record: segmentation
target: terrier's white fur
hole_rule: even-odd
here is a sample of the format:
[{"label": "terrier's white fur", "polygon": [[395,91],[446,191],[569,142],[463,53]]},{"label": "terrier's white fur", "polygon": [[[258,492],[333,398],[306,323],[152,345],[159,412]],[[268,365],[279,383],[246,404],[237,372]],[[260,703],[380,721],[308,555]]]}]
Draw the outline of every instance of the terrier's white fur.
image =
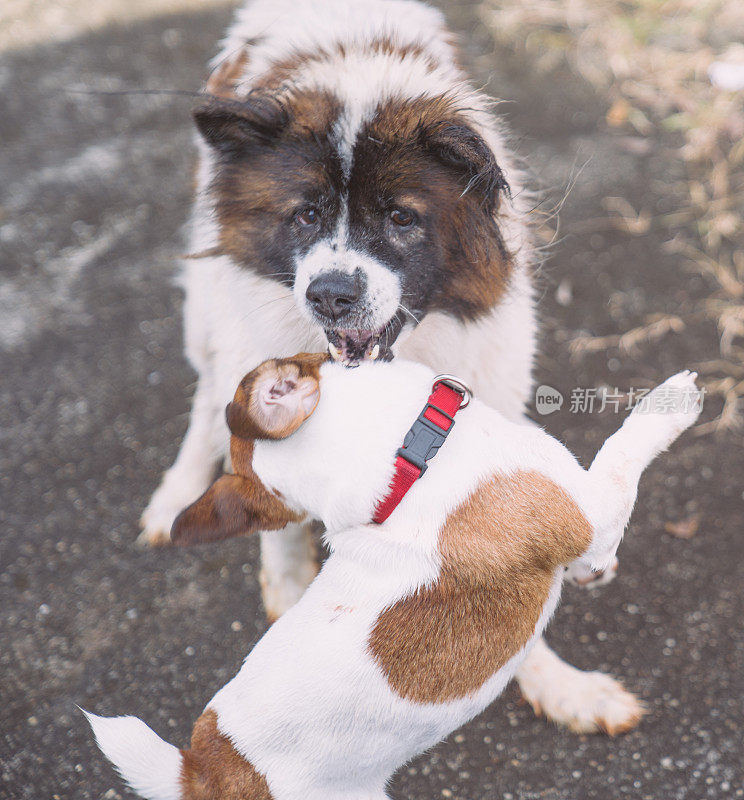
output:
[{"label": "terrier's white fur", "polygon": [[[675,375],[655,390],[644,408],[636,408],[598,453],[590,469],[584,470],[564,446],[540,429],[512,422],[477,399],[458,414],[455,426],[427,470],[383,525],[369,524],[376,504],[387,492],[393,469],[393,456],[429,394],[434,373],[422,365],[397,360],[390,364],[365,364],[353,371],[331,363],[321,367],[320,400],[313,414],[288,439],[255,441],[251,465],[263,486],[294,510],[305,512],[324,523],[331,555],[302,598],[271,627],[246,659],[238,675],[216,694],[206,708],[216,714],[218,731],[265,780],[274,800],[384,800],[386,782],[403,763],[430,747],[484,709],[500,693],[531,651],[545,649],[540,637],[558,602],[564,567],[557,568],[536,627],[519,652],[469,695],[442,702],[416,702],[401,696],[370,650],[370,635],[382,612],[439,579],[442,561],[438,537],[449,516],[492,477],[535,472],[562,488],[591,527],[590,544],[578,561],[588,570],[603,569],[612,563],[634,503],[642,469],[698,417],[699,399],[691,373]],[[131,716],[110,720],[89,716],[100,746],[136,791],[153,800],[170,800],[181,795],[176,781],[177,753]],[[671,410],[664,398],[686,393],[690,401]],[[527,661],[527,679],[553,681],[553,675],[535,675],[536,666]],[[602,698],[594,694],[592,702],[607,714]]]}]

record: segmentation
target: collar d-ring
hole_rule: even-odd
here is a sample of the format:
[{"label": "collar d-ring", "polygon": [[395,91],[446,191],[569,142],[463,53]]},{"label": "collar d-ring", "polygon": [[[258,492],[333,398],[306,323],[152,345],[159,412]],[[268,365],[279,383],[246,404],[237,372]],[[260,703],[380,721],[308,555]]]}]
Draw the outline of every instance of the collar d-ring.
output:
[{"label": "collar d-ring", "polygon": [[473,397],[473,392],[471,388],[461,380],[455,376],[448,374],[441,374],[436,376],[433,382],[432,387],[434,390],[439,383],[443,383],[463,395],[463,401],[460,406],[460,409],[467,407]]}]

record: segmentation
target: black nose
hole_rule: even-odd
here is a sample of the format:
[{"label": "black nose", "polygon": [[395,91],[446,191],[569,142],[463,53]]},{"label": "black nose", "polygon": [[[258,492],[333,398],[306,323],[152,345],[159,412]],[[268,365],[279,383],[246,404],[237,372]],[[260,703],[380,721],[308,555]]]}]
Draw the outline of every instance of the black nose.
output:
[{"label": "black nose", "polygon": [[306,298],[314,310],[320,315],[326,317],[335,322],[348,313],[353,305],[359,300],[362,292],[361,281],[357,273],[349,274],[335,270],[321,274],[310,282],[306,291]]}]

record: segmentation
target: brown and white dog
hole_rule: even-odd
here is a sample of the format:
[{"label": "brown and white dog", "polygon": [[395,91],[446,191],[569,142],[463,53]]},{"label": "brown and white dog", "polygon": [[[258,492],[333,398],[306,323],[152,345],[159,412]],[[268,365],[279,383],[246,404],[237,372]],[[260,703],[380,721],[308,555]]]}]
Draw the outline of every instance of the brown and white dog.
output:
[{"label": "brown and white dog", "polygon": [[179,751],[134,717],[106,718],[88,715],[100,746],[137,793],[154,800],[383,800],[387,783],[398,768],[482,711],[501,691],[535,647],[558,602],[565,567],[578,561],[590,569],[604,569],[613,559],[634,504],[638,481],[648,463],[698,417],[700,397],[690,373],[677,374],[652,392],[605,444],[585,471],[566,448],[539,428],[513,422],[476,399],[462,410],[424,476],[416,482],[384,524],[369,523],[380,500],[388,494],[397,451],[431,391],[435,373],[426,367],[398,360],[348,370],[322,356],[302,354],[293,358],[267,361],[244,378],[228,409],[234,474],[224,475],[174,522],[175,541],[200,542],[286,526],[309,518],[323,521],[331,554],[304,596],[273,625],[247,657],[238,675],[217,693],[195,725],[190,749]]},{"label": "brown and white dog", "polygon": [[[227,454],[228,434],[222,411],[241,375],[270,355],[329,348],[336,359],[349,363],[397,355],[462,377],[483,400],[512,420],[520,420],[531,391],[536,332],[532,277],[534,255],[526,220],[530,201],[490,100],[469,85],[440,12],[414,0],[255,0],[239,11],[214,63],[203,103],[194,114],[201,135],[190,259],[184,263],[186,354],[199,374],[188,431],[177,458],[143,514],[142,542],[165,543],[176,514],[202,493]],[[534,708],[577,731],[628,729],[641,716],[635,698],[608,676],[572,669],[543,645],[535,649],[517,676],[523,692]],[[319,570],[310,527],[293,522],[286,531],[261,534],[261,582],[266,613],[275,620],[298,600]]]}]

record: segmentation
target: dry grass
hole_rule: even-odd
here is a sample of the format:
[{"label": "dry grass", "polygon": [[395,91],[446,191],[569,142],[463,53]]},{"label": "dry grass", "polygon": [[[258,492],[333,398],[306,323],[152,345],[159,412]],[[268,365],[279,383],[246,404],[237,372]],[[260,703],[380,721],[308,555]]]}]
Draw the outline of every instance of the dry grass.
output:
[{"label": "dry grass", "polygon": [[[720,356],[704,364],[708,392],[724,397],[723,414],[703,430],[728,429],[742,425],[740,399],[744,392],[742,377],[742,348],[736,345],[744,339],[744,91],[725,90],[711,81],[711,73],[724,64],[744,64],[744,8],[740,0],[534,0],[486,0],[481,4],[482,18],[502,43],[522,48],[533,64],[548,71],[565,60],[608,99],[607,127],[642,137],[661,138],[686,168],[685,198],[671,214],[655,215],[645,208],[635,209],[623,198],[603,198],[606,218],[587,222],[589,228],[617,227],[632,235],[642,235],[652,229],[666,233],[669,251],[681,255],[686,266],[707,276],[714,289],[699,314],[719,326]],[[668,333],[679,333],[685,325],[678,317],[648,319],[648,324],[618,336],[575,339],[572,348],[574,356],[611,347],[629,351]]]}]

